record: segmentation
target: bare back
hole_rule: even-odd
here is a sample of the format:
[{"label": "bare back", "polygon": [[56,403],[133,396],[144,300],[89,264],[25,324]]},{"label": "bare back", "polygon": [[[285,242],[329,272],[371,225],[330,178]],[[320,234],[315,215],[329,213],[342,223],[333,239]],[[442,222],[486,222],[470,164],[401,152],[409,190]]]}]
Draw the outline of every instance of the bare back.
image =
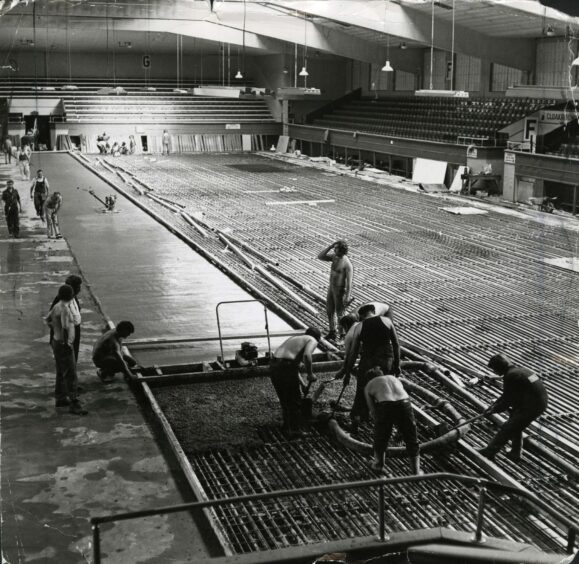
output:
[{"label": "bare back", "polygon": [[317,346],[317,342],[316,339],[308,335],[298,335],[289,338],[276,349],[273,356],[278,359],[294,360],[300,363],[305,352],[313,352]]},{"label": "bare back", "polygon": [[372,379],[366,387],[365,392],[367,396],[375,403],[387,401],[399,401],[407,399],[409,397],[400,380],[394,376],[390,375],[383,375]]}]

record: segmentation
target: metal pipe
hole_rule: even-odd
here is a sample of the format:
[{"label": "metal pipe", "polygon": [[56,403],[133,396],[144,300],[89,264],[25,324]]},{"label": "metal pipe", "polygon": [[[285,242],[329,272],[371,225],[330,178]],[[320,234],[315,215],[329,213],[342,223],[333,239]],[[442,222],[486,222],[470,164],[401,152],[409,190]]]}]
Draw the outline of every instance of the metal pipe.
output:
[{"label": "metal pipe", "polygon": [[382,483],[379,487],[379,538],[383,543],[386,539],[385,530],[385,524],[384,513],[385,509],[384,490],[384,486]]},{"label": "metal pipe", "polygon": [[91,520],[93,536],[93,564],[101,564],[101,557],[100,536],[100,530],[99,523]]},{"label": "metal pipe", "polygon": [[477,510],[476,523],[476,527],[475,534],[473,540],[478,543],[483,543],[483,530],[484,518],[486,489],[480,486],[479,492],[478,505]]}]

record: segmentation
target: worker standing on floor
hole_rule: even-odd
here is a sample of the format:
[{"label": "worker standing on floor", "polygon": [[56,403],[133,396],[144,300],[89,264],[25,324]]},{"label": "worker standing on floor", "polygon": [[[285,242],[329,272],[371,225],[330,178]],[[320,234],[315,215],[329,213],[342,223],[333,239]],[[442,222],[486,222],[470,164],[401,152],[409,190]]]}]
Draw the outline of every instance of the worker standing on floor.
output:
[{"label": "worker standing on floor", "polygon": [[339,319],[339,325],[342,332],[345,335],[343,343],[344,349],[344,362],[342,368],[335,374],[335,379],[340,379],[344,377],[346,367],[346,363],[351,350],[353,341],[358,337],[361,329],[360,311],[364,319],[368,317],[368,313],[372,313],[370,305],[374,307],[373,315],[382,316],[392,318],[392,311],[389,305],[381,302],[370,302],[363,305],[354,313],[350,313],[343,316]]},{"label": "worker standing on floor", "polygon": [[512,449],[505,455],[514,462],[520,462],[523,451],[523,431],[547,409],[548,403],[548,396],[545,387],[537,375],[531,370],[514,365],[508,358],[501,354],[497,354],[490,359],[488,364],[489,368],[498,375],[503,377],[503,392],[499,399],[487,409],[486,414],[499,413],[510,409],[510,416],[487,446],[478,452],[492,461],[510,439],[512,442]]},{"label": "worker standing on floor", "polygon": [[369,304],[359,309],[360,325],[354,329],[351,343],[345,361],[344,372],[344,386],[348,385],[355,363],[361,350],[361,356],[358,368],[356,393],[351,412],[352,430],[356,432],[361,421],[368,421],[369,415],[364,395],[364,390],[368,382],[368,370],[379,366],[384,373],[398,375],[400,371],[400,347],[396,331],[392,320],[384,316],[377,316],[374,305]]},{"label": "worker standing on floor", "polygon": [[283,430],[292,438],[299,437],[305,434],[302,428],[301,414],[300,369],[302,361],[307,374],[307,379],[310,383],[316,380],[312,367],[312,356],[321,338],[321,333],[318,328],[309,327],[304,334],[290,337],[275,350],[270,362],[270,374],[272,383],[280,401],[283,423]]},{"label": "worker standing on floor", "polygon": [[21,211],[21,203],[19,193],[14,187],[14,182],[11,178],[6,181],[6,188],[2,193],[2,200],[4,203],[4,211],[9,234],[10,235],[15,238],[19,238],[19,218]]},{"label": "worker standing on floor", "polygon": [[347,255],[349,250],[347,242],[343,240],[338,240],[319,253],[318,259],[332,263],[330,277],[326,306],[329,324],[329,332],[325,337],[330,340],[335,340],[337,336],[336,329],[336,315],[339,320],[343,315],[351,294],[353,277],[353,267]]},{"label": "worker standing on floor", "polygon": [[380,368],[373,368],[368,373],[369,382],[365,389],[365,398],[370,413],[374,421],[374,460],[372,466],[375,470],[382,470],[384,466],[384,457],[394,426],[398,429],[403,438],[410,461],[411,472],[416,475],[422,474],[420,467],[420,459],[416,425],[413,410],[409,397],[400,380],[392,375],[384,375]]},{"label": "worker standing on floor", "polygon": [[49,184],[41,169],[38,169],[36,178],[33,181],[30,190],[30,196],[33,201],[37,216],[44,222],[44,204],[48,198],[49,190]]}]

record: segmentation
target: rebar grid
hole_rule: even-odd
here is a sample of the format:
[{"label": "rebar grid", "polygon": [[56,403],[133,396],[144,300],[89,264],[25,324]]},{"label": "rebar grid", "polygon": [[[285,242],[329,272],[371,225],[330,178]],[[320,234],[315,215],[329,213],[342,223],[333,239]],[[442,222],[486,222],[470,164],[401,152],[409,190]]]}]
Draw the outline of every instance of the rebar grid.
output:
[{"label": "rebar grid", "polygon": [[[321,174],[314,170],[280,165],[280,173],[234,175],[227,164],[255,162],[258,157],[234,155],[206,156],[192,158],[183,156],[152,164],[137,158],[122,159],[122,166],[153,188],[157,194],[185,205],[188,213],[204,212],[203,223],[217,229],[231,229],[235,236],[278,263],[282,272],[324,296],[328,278],[327,265],[315,260],[316,253],[334,237],[348,238],[355,267],[356,306],[365,301],[385,301],[392,304],[401,339],[449,358],[470,369],[482,370],[491,355],[502,350],[514,361],[536,370],[543,378],[552,398],[549,410],[541,420],[542,428],[551,434],[533,431],[536,438],[575,465],[578,451],[579,344],[576,322],[579,312],[578,275],[544,264],[543,258],[577,256],[578,236],[567,230],[490,212],[487,216],[452,217],[438,209],[442,200],[378,186],[354,179]],[[302,309],[253,271],[248,270],[233,253],[221,253],[224,244],[213,236],[205,237],[164,207],[145,198],[145,203],[207,250],[306,323],[324,323],[323,304],[305,293],[299,296],[319,311],[317,317]],[[565,476],[540,455],[530,454],[520,469],[508,468],[520,481],[576,515],[578,493],[574,484],[565,483]],[[297,199],[336,199],[336,204],[315,206],[267,206],[268,201],[289,201]],[[467,440],[474,446],[482,446],[494,430],[488,423],[477,427]],[[474,389],[473,393],[489,403],[500,393],[496,388]],[[278,190],[288,186],[297,188],[298,194]],[[556,433],[564,439],[564,444],[553,438]],[[470,411],[455,403],[464,414]],[[255,193],[257,187],[269,192]]]}]

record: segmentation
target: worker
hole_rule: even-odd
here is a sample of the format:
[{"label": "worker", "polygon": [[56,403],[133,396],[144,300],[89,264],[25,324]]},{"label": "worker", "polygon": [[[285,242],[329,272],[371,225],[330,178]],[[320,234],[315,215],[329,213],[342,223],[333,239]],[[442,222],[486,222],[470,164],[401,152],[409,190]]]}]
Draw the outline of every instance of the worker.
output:
[{"label": "worker", "polygon": [[360,325],[354,328],[351,344],[344,364],[344,387],[349,384],[350,377],[359,353],[362,348],[360,362],[358,368],[356,393],[351,412],[352,426],[352,431],[356,432],[361,421],[368,421],[369,415],[364,396],[364,389],[369,380],[367,374],[369,370],[375,367],[380,367],[384,373],[398,375],[400,371],[400,348],[396,331],[392,320],[384,316],[377,316],[374,305],[369,304],[359,309]]},{"label": "worker", "polygon": [[19,238],[19,218],[21,211],[21,203],[19,193],[14,187],[14,182],[11,178],[6,181],[6,188],[2,193],[2,200],[4,203],[4,211],[9,234],[10,235],[15,238]]},{"label": "worker", "polygon": [[374,421],[374,439],[373,444],[374,454],[373,469],[383,471],[385,454],[392,432],[395,425],[404,440],[409,458],[411,472],[416,475],[422,474],[420,467],[419,445],[417,435],[417,430],[412,406],[408,394],[404,388],[402,383],[396,376],[385,374],[377,367],[370,370],[368,374],[369,382],[365,389],[365,398],[370,413]]},{"label": "worker", "polygon": [[75,321],[69,305],[74,299],[74,291],[72,287],[65,284],[59,288],[57,303],[53,306],[45,319],[51,330],[51,344],[56,366],[55,396],[56,408],[68,407],[70,413],[77,415],[87,415],[87,411],[82,406],[78,398],[78,384],[73,344],[75,337]]},{"label": "worker", "polygon": [[30,190],[30,198],[33,199],[37,217],[44,221],[44,204],[48,197],[50,187],[48,181],[44,175],[42,169],[39,169],[35,178],[32,183]]},{"label": "worker", "polygon": [[340,328],[344,335],[344,362],[342,368],[335,374],[335,379],[342,379],[345,373],[346,361],[351,351],[353,341],[358,337],[361,329],[360,316],[360,311],[363,319],[365,319],[371,315],[384,316],[392,318],[392,311],[389,305],[381,302],[370,302],[358,308],[357,312],[344,315],[339,321]]},{"label": "worker", "polygon": [[59,225],[58,216],[58,212],[60,209],[62,202],[62,197],[60,192],[55,192],[44,201],[43,209],[43,213],[47,226],[47,235],[49,239],[52,238],[58,239],[62,238]]},{"label": "worker", "polygon": [[122,349],[124,340],[134,333],[135,329],[133,323],[129,321],[120,321],[115,328],[107,331],[98,339],[93,348],[93,362],[97,368],[97,375],[104,384],[113,381],[115,373],[123,372],[129,379],[137,378],[131,369],[138,366],[136,361],[132,356],[125,354]]},{"label": "worker", "polygon": [[503,378],[503,392],[496,402],[486,410],[486,414],[500,413],[510,409],[509,418],[486,447],[478,452],[492,461],[508,440],[512,440],[512,449],[505,455],[514,462],[520,462],[523,451],[523,431],[534,421],[546,411],[548,404],[548,396],[545,387],[537,375],[531,370],[514,365],[507,357],[501,354],[497,354],[490,359],[488,365],[491,370]]},{"label": "worker", "polygon": [[326,336],[326,339],[333,340],[337,339],[336,326],[336,315],[339,320],[343,316],[345,309],[350,299],[353,277],[353,267],[347,255],[349,250],[347,242],[343,240],[338,240],[319,253],[318,259],[332,263],[331,268],[329,286],[327,297],[326,307],[329,324],[329,332]]},{"label": "worker", "polygon": [[302,429],[301,412],[300,373],[300,366],[303,361],[307,376],[308,383],[316,380],[312,367],[312,356],[321,338],[321,333],[318,328],[309,327],[304,334],[290,337],[275,350],[270,362],[270,374],[272,383],[279,399],[282,412],[283,430],[291,438],[300,437],[306,435]]}]

